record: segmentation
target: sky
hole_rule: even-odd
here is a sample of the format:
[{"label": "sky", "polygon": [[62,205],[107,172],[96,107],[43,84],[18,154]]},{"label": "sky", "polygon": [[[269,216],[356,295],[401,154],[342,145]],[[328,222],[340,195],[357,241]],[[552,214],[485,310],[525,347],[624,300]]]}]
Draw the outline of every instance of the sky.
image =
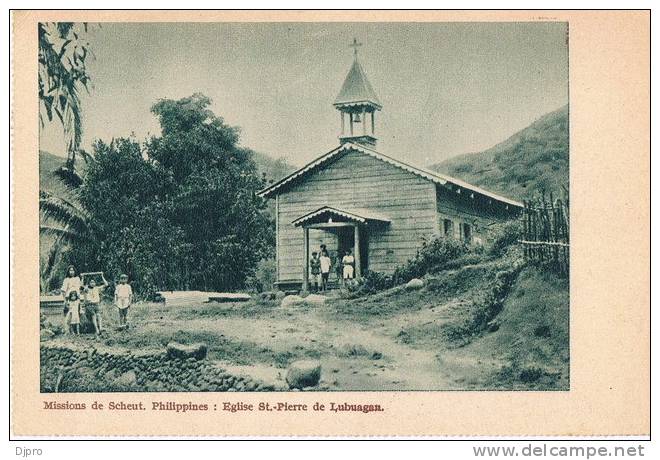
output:
[{"label": "sky", "polygon": [[[87,37],[95,57],[87,66],[93,83],[90,93],[83,96],[83,147],[90,152],[93,141],[135,135],[140,141],[161,131],[149,108],[161,98],[179,99],[200,91],[213,100],[211,109],[227,123],[241,128],[241,145],[300,166],[337,146],[341,119],[332,104],[354,59],[350,44],[355,36],[361,44],[358,57],[384,108],[376,117],[377,150],[393,157],[425,166],[459,154],[484,150],[504,140],[543,115],[568,103],[568,55],[566,23],[105,23],[93,26]],[[61,125],[53,121],[41,129],[40,149],[64,156],[65,149]]]}]

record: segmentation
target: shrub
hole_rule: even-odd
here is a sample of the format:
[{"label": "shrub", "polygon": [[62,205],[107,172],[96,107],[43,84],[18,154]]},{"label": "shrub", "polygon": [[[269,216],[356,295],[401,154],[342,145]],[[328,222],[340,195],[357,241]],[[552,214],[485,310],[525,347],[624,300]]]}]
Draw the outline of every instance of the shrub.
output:
[{"label": "shrub", "polygon": [[453,260],[466,254],[469,250],[467,246],[464,242],[458,240],[447,238],[435,238],[429,241],[425,241],[422,247],[418,250],[416,255],[405,264],[403,266],[397,267],[392,277],[395,284],[401,284],[407,282],[413,278],[419,278],[430,272],[445,268]]},{"label": "shrub", "polygon": [[472,336],[486,329],[488,323],[496,317],[502,310],[507,296],[520,270],[520,266],[516,266],[508,270],[497,272],[494,280],[484,294],[474,301],[471,305],[469,315],[461,320],[448,324],[445,328],[445,336],[450,341],[460,345],[464,345],[468,343]]},{"label": "shrub", "polygon": [[263,292],[272,290],[274,283],[276,280],[276,263],[275,259],[261,259],[258,263],[254,274],[248,277],[246,281],[246,287],[250,290],[256,292]]},{"label": "shrub", "polygon": [[508,248],[517,243],[521,236],[522,229],[520,220],[511,220],[497,225],[492,228],[490,241],[487,247],[487,253],[492,256],[500,256],[504,254]]},{"label": "shrub", "polygon": [[350,297],[358,297],[371,294],[391,288],[393,285],[392,277],[376,271],[368,271],[358,280],[352,284],[347,284],[346,287]]}]

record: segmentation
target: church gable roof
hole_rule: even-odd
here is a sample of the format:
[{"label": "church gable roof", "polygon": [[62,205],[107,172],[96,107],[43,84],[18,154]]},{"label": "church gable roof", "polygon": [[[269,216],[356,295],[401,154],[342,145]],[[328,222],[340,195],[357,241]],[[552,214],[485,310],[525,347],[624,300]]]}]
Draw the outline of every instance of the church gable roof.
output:
[{"label": "church gable roof", "polygon": [[380,108],[382,106],[376,94],[367,78],[366,74],[356,58],[353,64],[347,75],[340,91],[335,100],[334,105],[349,105],[359,103],[370,103]]},{"label": "church gable roof", "polygon": [[522,208],[523,204],[480,188],[458,179],[435,172],[425,168],[416,167],[395,159],[360,144],[347,142],[314,160],[281,180],[258,192],[258,196],[266,198],[282,193],[290,185],[302,177],[324,166],[339,156],[350,151],[357,151],[426,179],[438,185],[454,188],[458,191],[463,189],[502,203],[516,207]]}]

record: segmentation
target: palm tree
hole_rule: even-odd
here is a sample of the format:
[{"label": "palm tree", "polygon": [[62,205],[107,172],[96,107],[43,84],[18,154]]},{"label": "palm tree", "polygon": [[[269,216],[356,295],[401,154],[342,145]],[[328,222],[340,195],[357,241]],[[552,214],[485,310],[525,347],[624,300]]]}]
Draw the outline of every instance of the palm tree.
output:
[{"label": "palm tree", "polygon": [[80,183],[79,176],[76,180],[75,164],[76,154],[80,154],[87,159],[88,155],[80,150],[83,129],[81,105],[79,95],[82,88],[89,90],[90,77],[87,72],[86,59],[92,54],[89,49],[89,44],[81,39],[88,30],[87,23],[78,24],[67,22],[58,23],[38,23],[39,65],[38,77],[40,106],[40,122],[44,125],[44,112],[49,122],[57,117],[63,126],[67,150],[67,162],[60,172],[61,176],[67,176],[69,181]]},{"label": "palm tree", "polygon": [[89,230],[89,214],[75,201],[56,196],[46,191],[40,191],[40,200],[39,204],[42,215],[42,222],[40,226],[40,234],[43,236],[51,236],[55,238],[56,244],[69,246],[81,242],[88,236]]}]

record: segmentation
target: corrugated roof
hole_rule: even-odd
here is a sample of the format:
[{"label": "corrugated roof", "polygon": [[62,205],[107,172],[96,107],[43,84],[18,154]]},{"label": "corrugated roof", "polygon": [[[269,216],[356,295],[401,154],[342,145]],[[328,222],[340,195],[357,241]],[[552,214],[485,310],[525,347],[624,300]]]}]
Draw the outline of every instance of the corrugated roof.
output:
[{"label": "corrugated roof", "polygon": [[370,221],[388,223],[391,219],[370,210],[359,208],[345,208],[341,209],[329,206],[325,206],[314,211],[304,215],[296,219],[291,223],[295,226],[299,226],[316,217],[323,215],[324,213],[333,214],[361,223],[366,223]]},{"label": "corrugated roof", "polygon": [[447,185],[448,183],[455,186],[506,204],[522,208],[523,204],[514,200],[504,197],[480,188],[458,179],[435,172],[425,168],[413,166],[395,159],[359,144],[347,142],[342,145],[321,156],[289,175],[272,185],[258,192],[259,197],[267,197],[272,196],[275,192],[291,182],[343,153],[350,151],[355,151],[360,152],[429,180],[439,185]]},{"label": "corrugated roof", "polygon": [[339,105],[361,103],[372,103],[381,109],[382,106],[365,73],[362,67],[357,59],[355,59],[352,66],[347,75],[340,91],[333,105]]}]

